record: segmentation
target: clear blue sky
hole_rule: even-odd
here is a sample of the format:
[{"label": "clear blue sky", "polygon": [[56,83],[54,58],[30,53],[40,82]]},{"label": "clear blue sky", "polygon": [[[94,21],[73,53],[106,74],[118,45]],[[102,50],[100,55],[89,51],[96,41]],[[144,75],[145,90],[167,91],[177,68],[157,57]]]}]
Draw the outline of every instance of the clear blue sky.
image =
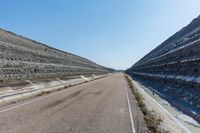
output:
[{"label": "clear blue sky", "polygon": [[191,20],[200,15],[200,0],[0,0],[1,4],[0,13],[0,28],[2,28],[33,39],[49,45],[53,47],[85,57],[99,64],[118,69],[126,69],[132,65],[151,50],[184,26],[188,24]]}]

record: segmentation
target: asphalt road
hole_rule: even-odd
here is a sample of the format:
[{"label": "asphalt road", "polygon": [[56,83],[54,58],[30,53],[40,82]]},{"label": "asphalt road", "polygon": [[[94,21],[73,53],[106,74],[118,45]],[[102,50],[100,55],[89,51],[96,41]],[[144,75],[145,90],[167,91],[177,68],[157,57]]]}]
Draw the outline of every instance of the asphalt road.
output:
[{"label": "asphalt road", "polygon": [[123,74],[114,74],[107,77],[72,87],[56,92],[38,97],[2,108],[0,108],[0,133],[132,133],[131,122],[126,92],[126,83]]}]

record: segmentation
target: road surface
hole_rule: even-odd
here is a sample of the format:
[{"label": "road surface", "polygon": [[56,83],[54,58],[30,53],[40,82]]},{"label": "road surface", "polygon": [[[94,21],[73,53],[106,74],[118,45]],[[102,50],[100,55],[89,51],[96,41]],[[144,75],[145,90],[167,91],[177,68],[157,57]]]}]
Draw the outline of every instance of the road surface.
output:
[{"label": "road surface", "polygon": [[0,109],[0,133],[133,133],[134,128],[132,129],[131,125],[131,121],[128,104],[127,100],[126,89],[127,84],[124,78],[123,74],[114,74],[107,77],[65,89],[60,91],[34,98],[29,100],[14,104],[8,106]]}]

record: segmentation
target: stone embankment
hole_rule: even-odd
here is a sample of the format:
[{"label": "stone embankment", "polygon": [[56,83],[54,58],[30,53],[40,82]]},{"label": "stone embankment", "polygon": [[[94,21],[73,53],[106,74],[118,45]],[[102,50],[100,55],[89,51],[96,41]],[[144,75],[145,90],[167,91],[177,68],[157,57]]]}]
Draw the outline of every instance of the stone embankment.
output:
[{"label": "stone embankment", "polygon": [[96,64],[93,62],[87,59],[62,51],[56,49],[40,43],[21,36],[15,34],[4,30],[0,29],[0,82],[7,82],[19,80],[25,80],[29,79],[31,80],[59,78],[73,76],[81,75],[100,74],[105,74],[111,72],[112,70]]},{"label": "stone embankment", "polygon": [[200,16],[195,19],[188,25],[172,36],[160,45],[145,56],[138,62],[129,69],[128,68],[127,73],[131,74],[135,79],[148,85],[154,88],[158,92],[163,95],[166,99],[170,100],[174,105],[178,107],[183,111],[191,116],[200,122]]}]

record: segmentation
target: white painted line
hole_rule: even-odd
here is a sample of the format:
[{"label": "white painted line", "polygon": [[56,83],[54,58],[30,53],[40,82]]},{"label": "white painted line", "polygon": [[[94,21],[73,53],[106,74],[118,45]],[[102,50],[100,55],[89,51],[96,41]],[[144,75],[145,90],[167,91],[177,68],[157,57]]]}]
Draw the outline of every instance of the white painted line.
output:
[{"label": "white painted line", "polygon": [[126,91],[126,93],[128,105],[130,117],[131,123],[132,133],[133,133],[137,132],[135,131],[133,119],[132,112],[129,99],[127,88],[125,89]]},{"label": "white painted line", "polygon": [[29,101],[23,103],[12,107],[0,110],[0,113],[6,112],[12,110],[23,106],[26,105],[33,103],[37,101],[45,99],[49,97],[50,97],[63,93],[67,91],[72,90],[72,87],[71,89],[67,89],[63,91],[57,92],[58,93],[55,92],[54,94],[50,94],[46,96],[40,97],[36,99]]},{"label": "white painted line", "polygon": [[26,105],[33,103],[40,100],[45,99],[49,97],[51,97],[62,93],[68,91],[72,89],[68,89],[60,92],[59,92],[49,95],[38,98],[30,101],[25,102],[21,104],[11,107],[6,109],[0,110],[0,113],[6,112],[12,110],[23,106]]}]

